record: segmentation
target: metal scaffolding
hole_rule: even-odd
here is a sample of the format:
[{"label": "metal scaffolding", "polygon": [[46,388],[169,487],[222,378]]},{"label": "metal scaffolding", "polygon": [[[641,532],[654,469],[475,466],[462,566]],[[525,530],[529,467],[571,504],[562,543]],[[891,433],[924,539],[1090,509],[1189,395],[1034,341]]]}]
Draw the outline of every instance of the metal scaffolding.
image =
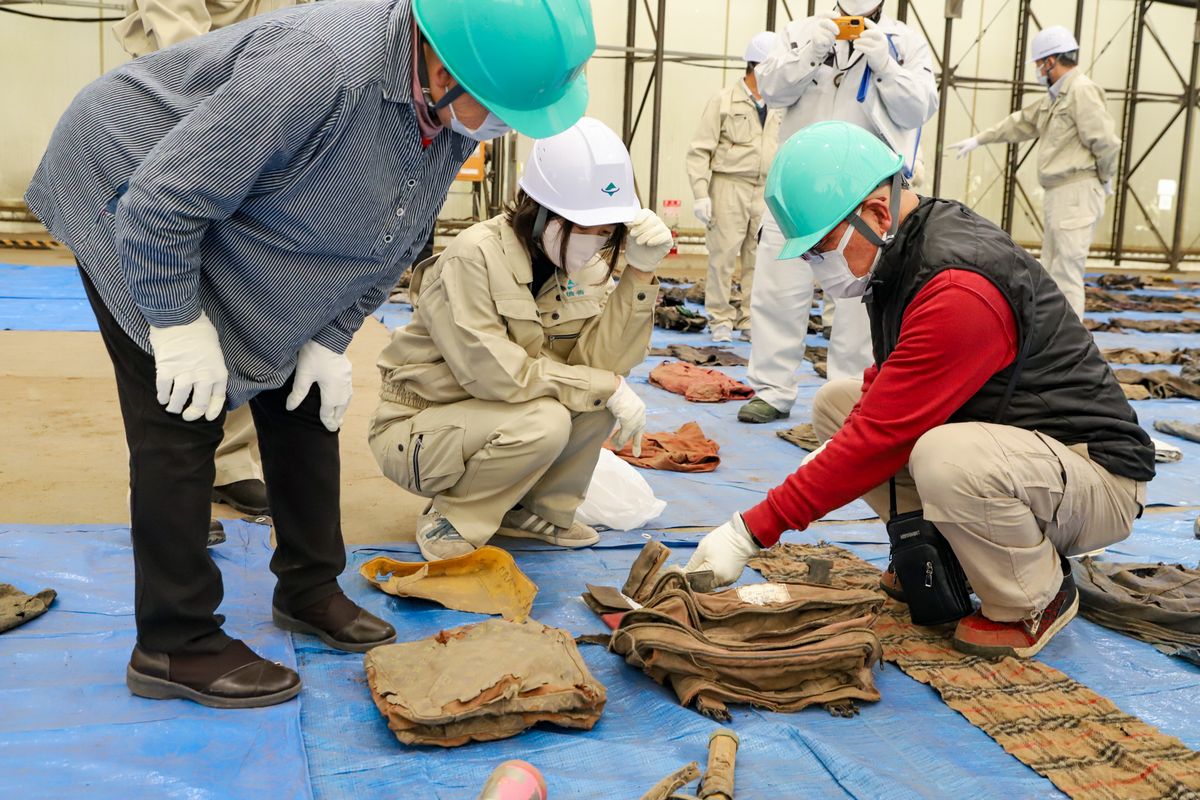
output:
[{"label": "metal scaffolding", "polygon": [[[1192,133],[1200,93],[1196,84],[1200,55],[1200,4],[1195,0],[1131,0],[1130,50],[1125,86],[1105,89],[1108,95],[1121,100],[1122,147],[1115,189],[1113,225],[1110,243],[1093,246],[1093,256],[1112,259],[1117,264],[1127,261],[1161,265],[1175,271],[1184,262],[1200,262],[1200,236],[1184,241]],[[1012,0],[1003,4],[997,18],[1015,1],[1017,32],[1013,42],[1013,67],[1010,79],[963,75],[959,70],[965,56],[952,60],[956,21],[962,18],[963,0],[945,0],[940,40],[921,17],[912,0],[895,0],[896,17],[924,35],[933,56],[939,88],[940,107],[935,120],[936,136],[933,157],[932,194],[941,194],[947,118],[952,112],[952,97],[966,110],[960,94],[963,90],[1008,90],[1010,112],[1021,108],[1024,90],[1036,86],[1026,82],[1028,45],[1033,32],[1042,28],[1035,13],[1038,0]],[[668,0],[656,0],[656,12],[648,0],[627,0],[625,46],[600,48],[625,53],[622,135],[629,146],[637,135],[647,100],[651,98],[651,150],[648,199],[651,208],[657,207],[659,146],[662,129],[662,77],[664,62],[693,63],[734,61],[726,55],[670,51],[664,47]],[[1181,118],[1184,127],[1179,162],[1178,194],[1171,231],[1160,230],[1143,199],[1129,181]],[[1003,197],[999,223],[1011,235],[1018,209],[1040,234],[1041,223],[1034,204],[1018,173],[1037,145],[1036,141],[1007,147],[1001,173]],[[1197,9],[1189,61],[1180,66],[1145,19],[1147,11],[1157,4]],[[1163,54],[1180,84],[1178,91],[1148,90],[1142,85],[1141,62],[1147,34]],[[1143,146],[1136,125],[1139,106],[1150,103],[1175,105],[1176,111],[1148,145]],[[812,16],[816,0],[766,0],[766,28],[778,29],[780,8],[788,20],[793,19],[792,4]],[[1158,247],[1127,248],[1130,226],[1143,224],[1153,233]],[[637,26],[643,15],[656,40],[653,48],[636,48]],[[640,62],[653,66],[636,105],[635,67]],[[1074,29],[1078,39],[1088,0],[1074,0]],[[988,25],[970,46],[969,53],[992,26]],[[1040,0],[1043,8],[1065,0]]]}]

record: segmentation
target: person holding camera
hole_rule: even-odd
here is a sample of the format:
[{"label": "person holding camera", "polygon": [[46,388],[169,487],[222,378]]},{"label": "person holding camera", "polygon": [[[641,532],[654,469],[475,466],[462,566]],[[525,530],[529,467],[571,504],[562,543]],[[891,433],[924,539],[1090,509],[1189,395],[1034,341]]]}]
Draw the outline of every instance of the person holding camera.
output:
[{"label": "person holding camera", "polygon": [[[788,239],[779,258],[805,260],[827,292],[838,297],[865,293],[873,338],[874,362],[861,381],[835,380],[822,387],[814,400],[813,423],[824,444],[762,502],[706,535],[686,568],[712,571],[719,584],[736,582],[748,561],[787,530],[800,529],[861,495],[889,525],[894,565],[881,579],[883,590],[908,602],[916,622],[958,620],[953,644],[962,651],[990,657],[1034,655],[1077,614],[1078,596],[1064,558],[1126,539],[1145,502],[1145,484],[1155,475],[1153,446],[1094,342],[1047,271],[1000,229],[959,202],[917,196],[903,182],[903,158],[858,126],[841,121],[809,126],[783,144],[768,177],[765,200]],[[944,595],[957,602],[958,613],[916,615]],[[907,558],[910,542],[923,543],[918,564]],[[966,594],[966,580],[982,605],[974,612]]]}]

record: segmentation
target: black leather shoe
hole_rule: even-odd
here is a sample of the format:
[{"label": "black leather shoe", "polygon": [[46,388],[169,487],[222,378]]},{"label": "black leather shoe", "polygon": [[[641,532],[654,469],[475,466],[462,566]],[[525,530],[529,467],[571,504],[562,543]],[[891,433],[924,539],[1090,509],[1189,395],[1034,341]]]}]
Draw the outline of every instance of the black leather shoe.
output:
[{"label": "black leather shoe", "polygon": [[270,513],[265,483],[255,479],[248,479],[221,486],[214,486],[212,493],[212,502],[226,504],[243,513],[254,516],[264,516]]},{"label": "black leather shoe", "polygon": [[377,646],[389,644],[396,640],[396,632],[393,626],[356,605],[341,593],[337,593],[293,614],[289,614],[276,606],[271,609],[274,623],[284,630],[315,635],[331,647],[348,652],[365,652]]},{"label": "black leather shoe", "polygon": [[302,687],[299,677],[295,671],[260,657],[239,640],[233,640],[222,653],[172,655],[145,650],[135,645],[127,670],[126,683],[132,694],[153,699],[186,699],[210,707],[227,709],[264,707],[284,702],[296,696]]},{"label": "black leather shoe", "polygon": [[219,519],[211,518],[207,542],[207,546],[211,547],[215,545],[220,544],[226,541],[226,535],[224,529],[223,524]]}]

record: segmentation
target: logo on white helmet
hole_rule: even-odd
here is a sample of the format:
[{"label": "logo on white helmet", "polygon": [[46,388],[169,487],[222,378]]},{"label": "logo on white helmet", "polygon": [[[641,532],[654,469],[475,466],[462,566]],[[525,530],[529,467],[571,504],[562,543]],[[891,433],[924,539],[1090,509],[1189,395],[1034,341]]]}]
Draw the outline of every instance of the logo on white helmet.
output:
[{"label": "logo on white helmet", "polygon": [[601,189],[601,191],[610,197],[614,195],[619,191],[619,187],[615,183],[610,181],[606,186]]}]

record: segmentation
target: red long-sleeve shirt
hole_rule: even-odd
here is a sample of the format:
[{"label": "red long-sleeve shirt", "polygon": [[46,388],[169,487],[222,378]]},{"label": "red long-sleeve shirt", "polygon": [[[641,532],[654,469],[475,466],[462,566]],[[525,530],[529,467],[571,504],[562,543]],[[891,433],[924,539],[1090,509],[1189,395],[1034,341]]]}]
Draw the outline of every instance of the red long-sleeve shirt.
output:
[{"label": "red long-sleeve shirt", "polygon": [[864,373],[863,396],[823,451],[769,492],[765,500],[742,515],[749,530],[764,547],[774,544],[785,530],[804,530],[809,524],[885,482],[906,464],[917,441],[924,433],[944,423],[993,376],[1017,358],[1017,329],[1012,309],[997,287],[980,274],[965,270],[946,270],[929,281],[917,294],[904,313],[897,346],[880,369],[873,366]]}]

